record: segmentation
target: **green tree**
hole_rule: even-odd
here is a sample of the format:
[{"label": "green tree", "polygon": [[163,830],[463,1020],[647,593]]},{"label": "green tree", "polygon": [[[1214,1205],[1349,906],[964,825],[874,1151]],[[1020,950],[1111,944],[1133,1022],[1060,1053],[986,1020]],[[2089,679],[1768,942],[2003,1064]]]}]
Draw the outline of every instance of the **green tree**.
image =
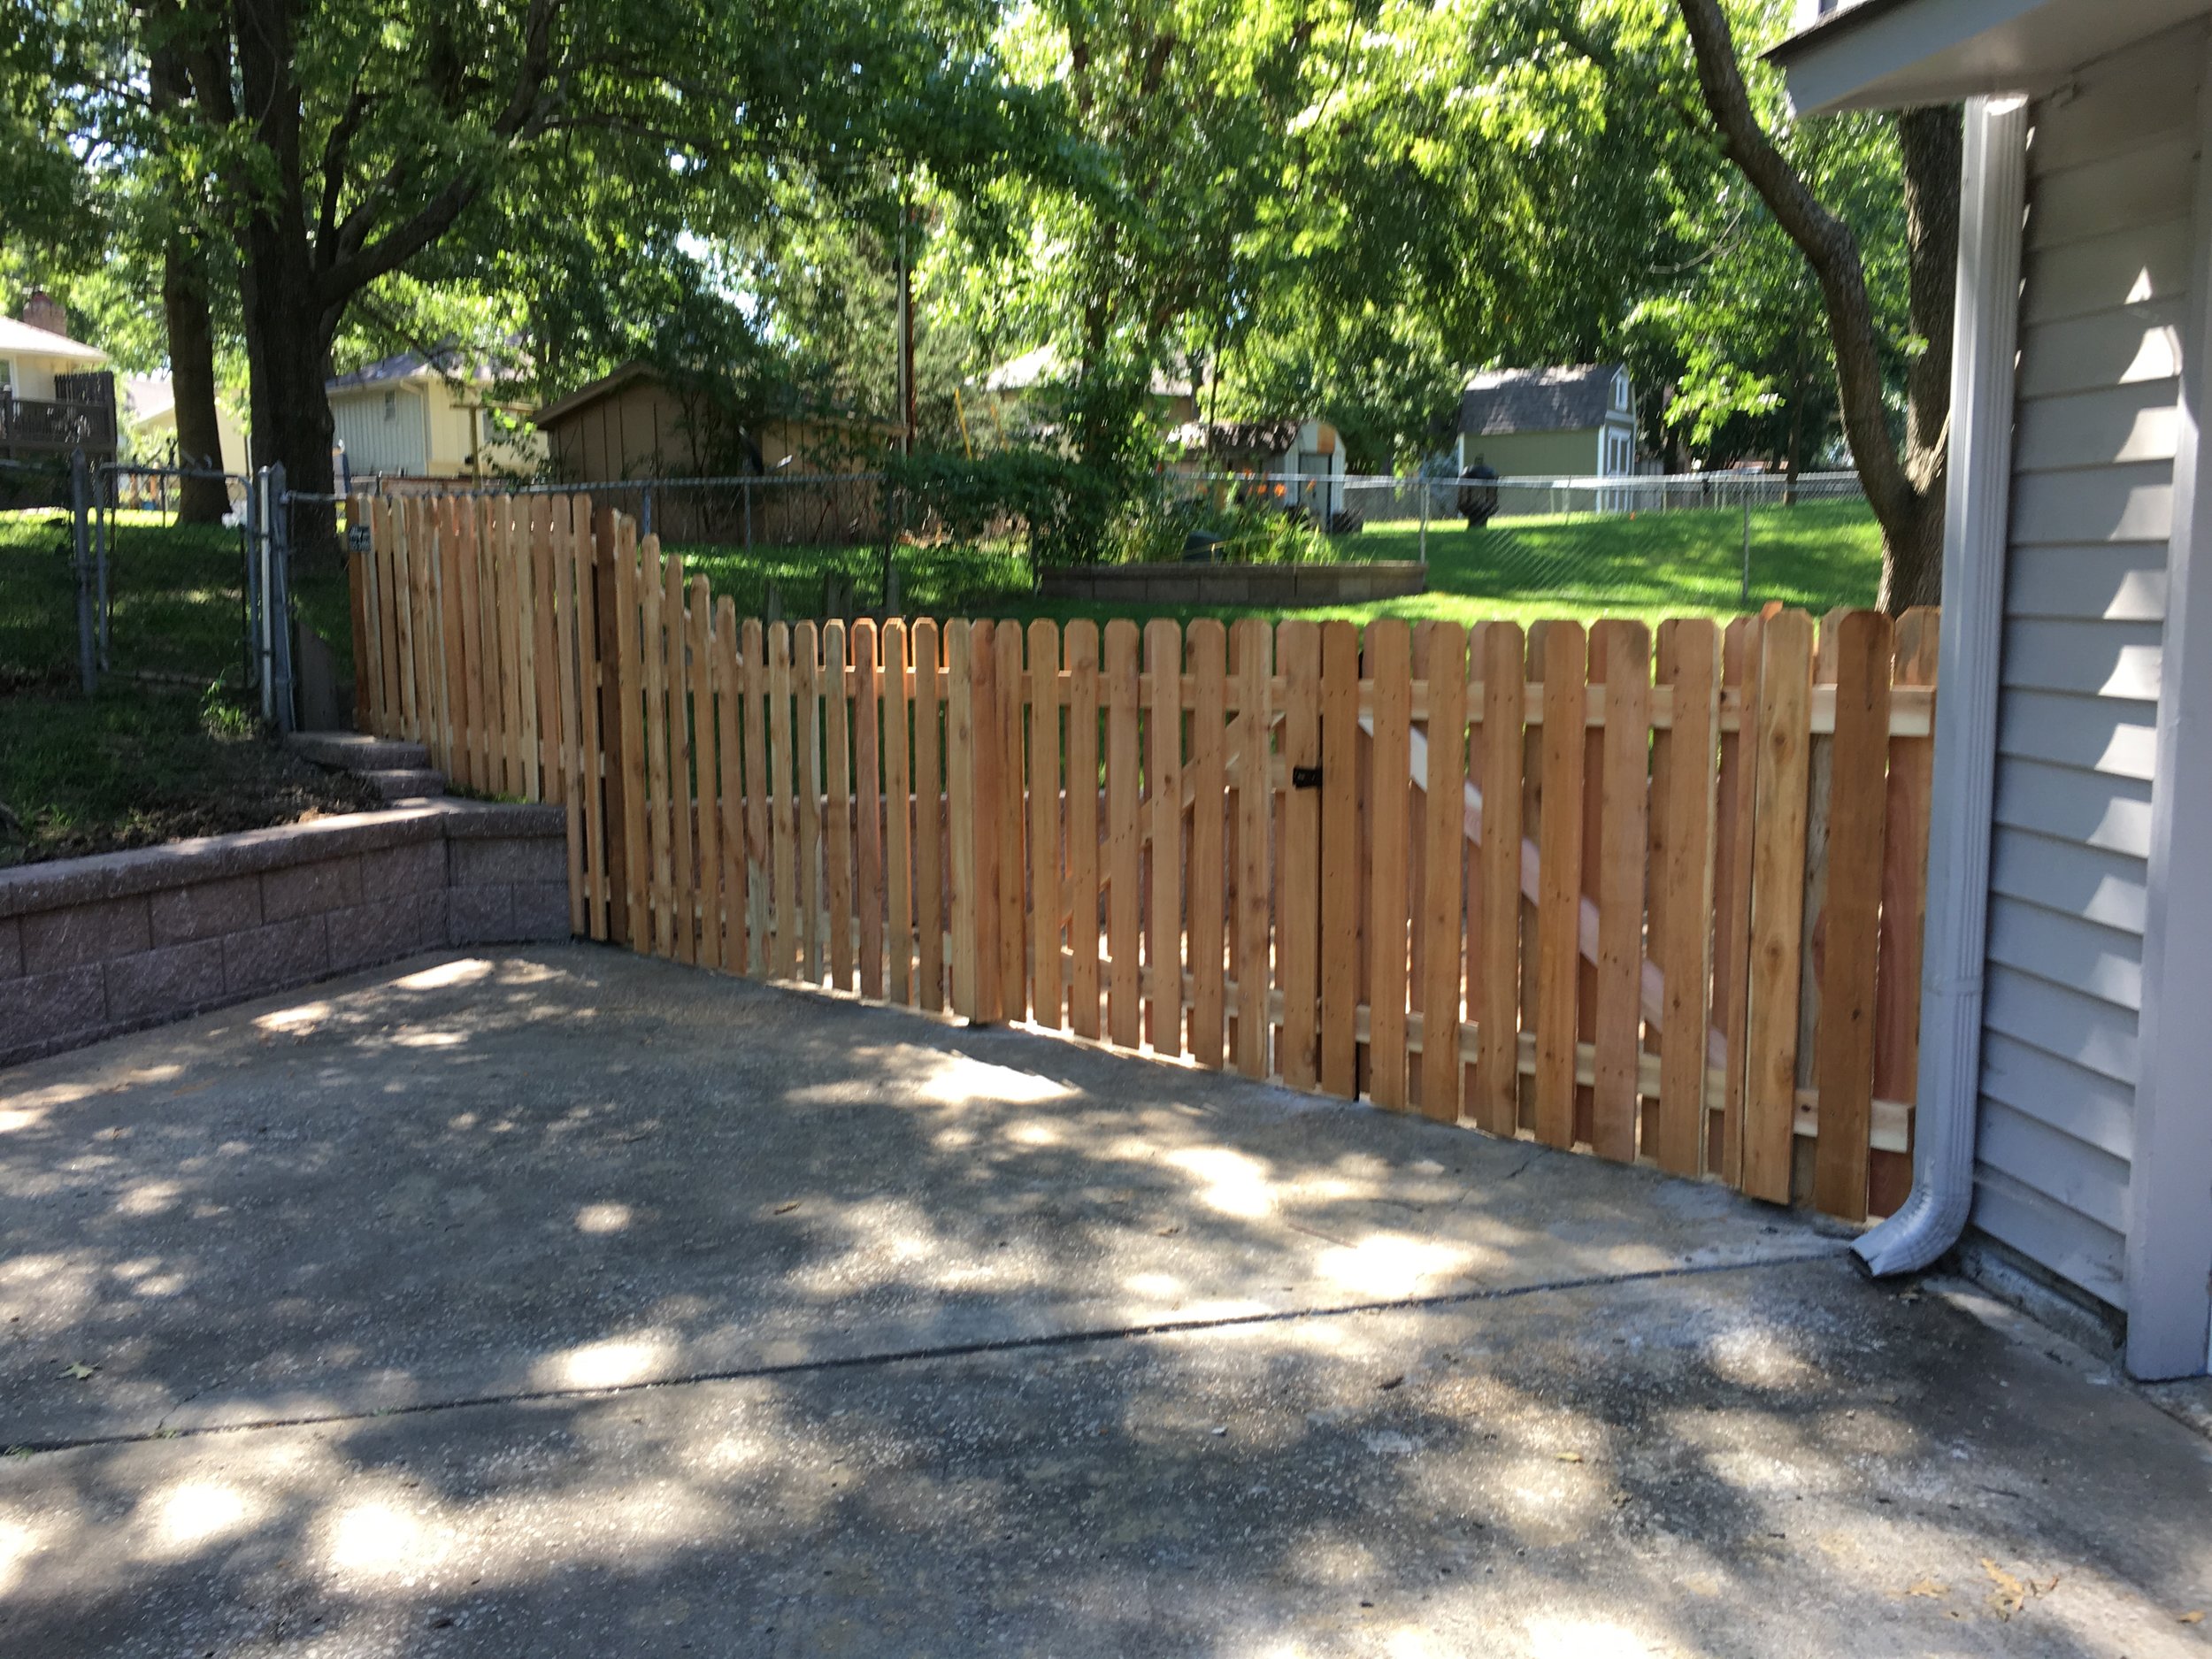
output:
[{"label": "green tree", "polygon": [[[60,95],[77,150],[160,182],[179,201],[203,195],[235,252],[257,459],[283,461],[296,488],[329,488],[331,420],[322,390],[334,346],[365,299],[412,272],[468,279],[518,242],[537,257],[667,246],[687,230],[710,235],[743,218],[794,174],[832,190],[891,156],[938,159],[950,174],[1011,147],[1002,140],[1022,119],[989,67],[979,23],[956,5],[921,0],[887,9],[841,0],[670,7],[639,0],[496,0],[459,8],[411,0],[93,0],[63,18],[47,79]],[[606,232],[532,238],[557,215]],[[145,92],[152,65],[174,65],[180,79],[160,97]],[[594,279],[572,267],[565,304]]]},{"label": "green tree", "polygon": [[[1880,603],[1893,611],[1939,599],[1962,138],[1956,108],[1917,109],[1857,124],[1858,143],[1831,136],[1832,121],[1792,122],[1775,73],[1739,56],[1736,39],[1770,39],[1786,27],[1786,7],[1770,0],[1674,0],[1663,8],[1642,0],[1530,0],[1540,22],[1609,74],[1640,88],[1737,173],[1801,257],[1819,296],[1839,422],[1885,542]],[[1870,211],[1893,179],[1895,211]],[[1866,147],[1870,139],[1887,150],[1878,164]]]}]

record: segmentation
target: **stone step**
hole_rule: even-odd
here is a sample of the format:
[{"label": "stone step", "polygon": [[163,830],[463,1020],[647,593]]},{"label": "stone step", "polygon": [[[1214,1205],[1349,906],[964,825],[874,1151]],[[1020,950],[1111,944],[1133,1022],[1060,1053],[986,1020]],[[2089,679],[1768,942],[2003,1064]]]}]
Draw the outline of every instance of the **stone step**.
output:
[{"label": "stone step", "polygon": [[305,758],[323,765],[358,772],[423,769],[428,765],[427,749],[421,743],[381,738],[349,732],[323,731],[294,733],[285,739],[287,745]]},{"label": "stone step", "polygon": [[426,767],[374,769],[357,773],[377,789],[386,801],[441,796],[445,793],[446,780],[441,772]]}]

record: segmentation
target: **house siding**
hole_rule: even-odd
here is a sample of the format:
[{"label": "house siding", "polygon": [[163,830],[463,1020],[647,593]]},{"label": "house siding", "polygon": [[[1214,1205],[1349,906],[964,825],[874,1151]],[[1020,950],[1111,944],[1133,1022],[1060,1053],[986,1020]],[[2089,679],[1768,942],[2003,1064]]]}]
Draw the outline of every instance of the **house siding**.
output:
[{"label": "house siding", "polygon": [[1481,434],[1463,434],[1459,437],[1460,461],[1463,468],[1478,457],[1504,478],[1588,477],[1597,472],[1601,454],[1601,427],[1541,432]]},{"label": "house siding", "polygon": [[2197,103],[2208,32],[2199,22],[2093,64],[2033,111],[2021,311],[1974,1225],[2108,1304],[2125,1307],[2125,1235],[2143,969],[2152,792],[2186,293],[2193,242]]},{"label": "house siding", "polygon": [[[349,470],[355,477],[376,474],[421,476],[429,471],[426,412],[423,394],[418,388],[403,385],[391,387],[373,386],[357,391],[332,396],[331,404],[335,438],[344,445]],[[388,391],[395,398],[390,419],[385,417],[384,400]]]}]

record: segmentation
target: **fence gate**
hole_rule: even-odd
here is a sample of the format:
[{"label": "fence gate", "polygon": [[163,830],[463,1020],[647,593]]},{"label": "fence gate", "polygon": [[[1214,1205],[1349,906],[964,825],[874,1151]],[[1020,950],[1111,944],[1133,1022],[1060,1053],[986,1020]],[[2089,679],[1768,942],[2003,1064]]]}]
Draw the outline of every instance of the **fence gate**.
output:
[{"label": "fence gate", "polygon": [[1595,623],[1216,622],[744,621],[631,521],[572,496],[379,499],[354,582],[360,713],[370,730],[422,741],[461,788],[566,804],[573,931],[677,960],[990,1021],[1012,1020],[1692,1176],[1855,1219],[1895,1208],[1909,1184],[1936,634],[1934,612],[1801,614]]}]

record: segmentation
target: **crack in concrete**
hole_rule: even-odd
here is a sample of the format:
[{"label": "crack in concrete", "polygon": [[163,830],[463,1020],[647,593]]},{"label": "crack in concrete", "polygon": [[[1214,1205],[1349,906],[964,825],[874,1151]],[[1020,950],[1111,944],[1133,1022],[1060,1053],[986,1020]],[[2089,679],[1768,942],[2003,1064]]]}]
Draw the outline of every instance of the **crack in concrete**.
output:
[{"label": "crack in concrete", "polygon": [[979,1356],[1184,1336],[1372,1314],[1412,1311],[1521,1299],[1543,1294],[1796,1266],[1839,1259],[1848,1255],[1847,1240],[1819,1248],[1752,1260],[1693,1264],[1401,1298],[1040,1334],[697,1372],[608,1386],[517,1390],[363,1410],[310,1414],[193,1427],[168,1427],[167,1417],[205,1388],[171,1408],[155,1429],[51,1440],[14,1442],[0,1449],[0,1455],[12,1456],[360,1422],[479,1408],[609,1397],[697,1385],[828,1373]]}]

